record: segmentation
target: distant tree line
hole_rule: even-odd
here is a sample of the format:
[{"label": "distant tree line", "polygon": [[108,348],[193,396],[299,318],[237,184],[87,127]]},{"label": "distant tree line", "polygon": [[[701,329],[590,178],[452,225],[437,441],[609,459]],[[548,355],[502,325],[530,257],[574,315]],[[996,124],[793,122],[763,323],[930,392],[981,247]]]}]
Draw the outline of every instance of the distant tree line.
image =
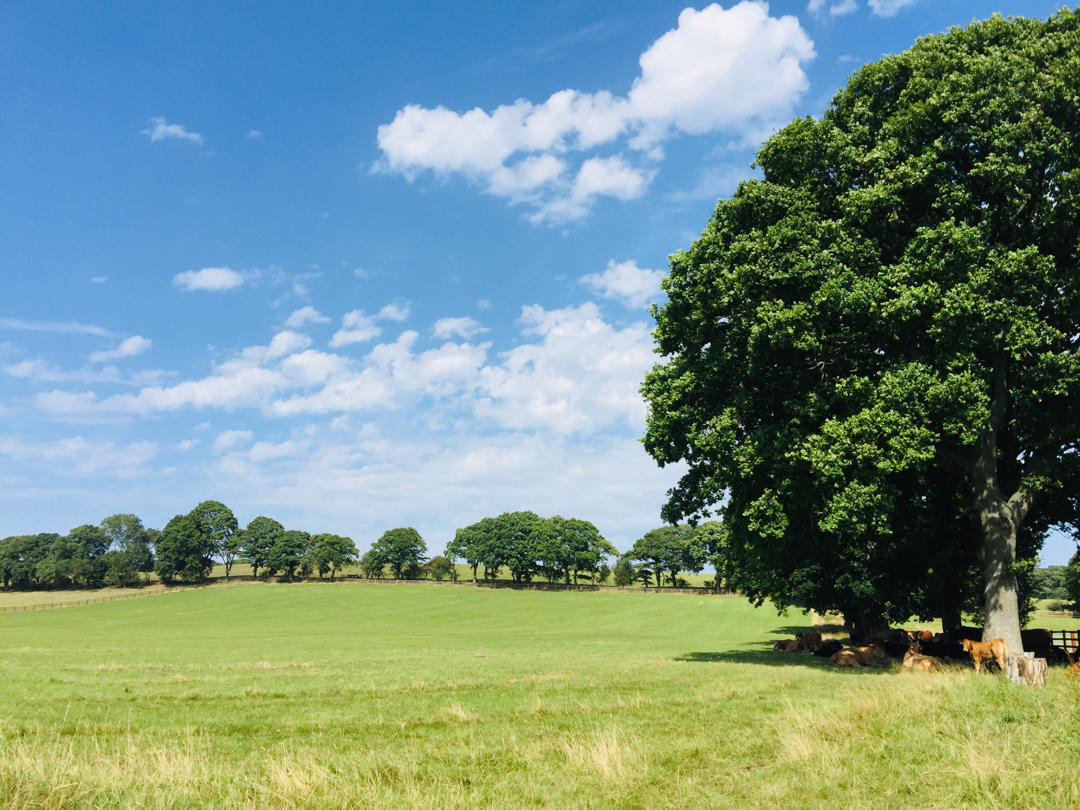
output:
[{"label": "distant tree line", "polygon": [[471,567],[473,581],[477,581],[480,568],[485,579],[497,579],[502,568],[506,568],[514,582],[521,584],[540,578],[552,582],[561,581],[567,584],[576,584],[583,578],[597,583],[603,581],[609,573],[607,558],[619,554],[614,546],[606,540],[591,522],[558,516],[543,518],[530,511],[505,512],[497,517],[488,517],[456,531],[454,539],[447,545],[446,556],[450,562],[461,559]]},{"label": "distant tree line", "polygon": [[[230,579],[236,562],[250,566],[252,577],[293,579],[312,577],[335,579],[347,566],[358,565],[361,575],[370,578],[457,580],[457,560],[470,566],[473,581],[499,579],[505,571],[519,585],[537,580],[570,585],[604,583],[613,572],[616,585],[685,585],[680,573],[701,571],[706,563],[720,564],[724,533],[720,523],[706,523],[697,527],[667,526],[648,532],[622,557],[590,521],[559,516],[542,517],[530,511],[507,512],[458,529],[444,554],[428,559],[426,544],[417,530],[409,526],[386,530],[361,557],[352,538],[327,533],[314,534],[284,527],[279,521],[259,515],[242,528],[230,508],[217,500],[206,500],[187,513],[174,516],[161,530],[147,529],[135,514],[113,514],[96,525],[82,525],[65,535],[43,534],[7,537],[0,541],[0,582],[6,589],[39,589],[129,587],[145,584],[154,573],[162,582],[196,583],[205,581],[218,563]],[[723,571],[718,570],[716,587],[724,581]],[[617,558],[614,573],[608,563]]]},{"label": "distant tree line", "polygon": [[8,537],[0,540],[0,581],[7,589],[37,589],[129,587],[145,583],[153,572],[164,582],[196,583],[206,580],[217,562],[223,565],[228,579],[236,562],[249,563],[254,576],[306,577],[315,574],[333,579],[344,567],[357,562],[356,546],[350,538],[328,533],[314,535],[298,530],[286,530],[280,522],[264,516],[257,517],[241,529],[232,511],[219,501],[209,500],[198,504],[191,512],[173,517],[162,530],[147,529],[133,513],[107,516],[99,525],[83,525],[71,530],[66,536],[50,533]]},{"label": "distant tree line", "polygon": [[717,591],[725,587],[727,580],[724,564],[723,548],[726,535],[721,522],[709,521],[694,527],[684,524],[665,526],[648,532],[635,542],[632,548],[620,557],[614,569],[614,581],[617,586],[631,586],[636,580],[648,588],[654,581],[657,588],[662,587],[665,580],[671,587],[684,587],[688,584],[679,575],[685,572],[701,572],[708,563],[717,570],[713,586]]}]

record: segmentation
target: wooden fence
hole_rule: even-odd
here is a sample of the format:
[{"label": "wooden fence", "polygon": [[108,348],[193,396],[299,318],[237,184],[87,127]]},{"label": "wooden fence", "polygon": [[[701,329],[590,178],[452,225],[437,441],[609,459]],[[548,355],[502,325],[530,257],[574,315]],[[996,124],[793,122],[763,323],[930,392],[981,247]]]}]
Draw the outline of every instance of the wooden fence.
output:
[{"label": "wooden fence", "polygon": [[1059,647],[1075,654],[1080,644],[1080,630],[1052,630],[1051,633],[1053,646]]}]

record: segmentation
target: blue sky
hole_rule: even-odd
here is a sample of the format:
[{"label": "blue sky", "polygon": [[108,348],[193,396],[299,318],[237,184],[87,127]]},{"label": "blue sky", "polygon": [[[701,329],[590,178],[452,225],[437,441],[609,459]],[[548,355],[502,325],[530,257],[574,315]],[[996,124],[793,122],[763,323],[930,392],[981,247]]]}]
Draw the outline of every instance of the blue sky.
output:
[{"label": "blue sky", "polygon": [[[645,414],[636,388],[652,361],[649,310],[669,256],[699,235],[716,202],[752,173],[753,152],[772,129],[798,115],[818,115],[855,68],[931,33],[997,12],[1047,17],[1059,3],[928,0],[822,0],[694,6],[665,2],[546,3],[74,4],[11,1],[0,6],[0,218],[0,420],[0,535],[66,529],[131,510],[155,527],[209,497],[230,504],[242,523],[265,513],[293,528],[348,534],[363,548],[388,527],[413,524],[436,554],[459,526],[510,509],[590,518],[620,549],[659,523],[658,510],[679,471],[658,469],[638,444]],[[1073,544],[1056,537],[1043,553],[1046,563],[1065,562]]]}]

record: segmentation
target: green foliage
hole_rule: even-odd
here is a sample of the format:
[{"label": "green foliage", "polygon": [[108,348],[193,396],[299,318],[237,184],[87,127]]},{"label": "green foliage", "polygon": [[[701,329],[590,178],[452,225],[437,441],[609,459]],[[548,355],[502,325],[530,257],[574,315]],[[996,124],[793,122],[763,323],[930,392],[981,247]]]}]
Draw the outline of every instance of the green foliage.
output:
[{"label": "green foliage", "polygon": [[635,580],[635,570],[631,560],[627,555],[618,556],[614,570],[614,584],[619,587],[628,587],[632,585]]},{"label": "green foliage", "polygon": [[1080,552],[1078,552],[1071,559],[1065,569],[1063,577],[1063,586],[1070,600],[1074,610],[1080,611]]},{"label": "green foliage", "polygon": [[294,579],[298,574],[302,575],[311,568],[310,555],[310,546],[311,536],[306,532],[295,530],[286,530],[277,535],[269,551],[266,565],[270,575],[280,574],[287,579]]},{"label": "green foliage", "polygon": [[662,587],[662,574],[666,572],[671,586],[676,588],[679,573],[685,571],[697,572],[702,570],[707,559],[708,549],[704,543],[706,536],[687,525],[665,526],[648,532],[636,542],[626,556],[633,560],[637,560],[651,564],[651,570],[655,574],[657,587]]},{"label": "green foliage", "polygon": [[373,550],[369,549],[360,559],[359,566],[363,575],[369,579],[377,579],[382,578],[385,569],[385,565],[380,555]]},{"label": "green foliage", "polygon": [[248,525],[239,535],[239,559],[252,565],[252,575],[257,577],[260,568],[266,568],[269,564],[272,549],[280,536],[284,531],[282,524],[277,521],[265,516],[257,516]]},{"label": "green foliage", "polygon": [[1044,568],[1037,568],[1032,572],[1033,588],[1033,597],[1037,599],[1044,599],[1067,600],[1069,596],[1066,586],[1066,566],[1049,566]]},{"label": "green foliage", "polygon": [[202,531],[194,518],[190,515],[175,515],[157,537],[156,550],[155,570],[161,579],[166,582],[177,580],[189,583],[201,582],[206,579],[213,567],[213,556],[217,550],[213,540]]},{"label": "green foliage", "polygon": [[337,573],[347,565],[355,563],[357,558],[357,551],[354,543],[350,538],[331,534],[319,534],[311,537],[312,561],[313,565],[320,579],[329,572],[332,581]]},{"label": "green foliage", "polygon": [[197,505],[190,514],[195,521],[200,532],[213,544],[216,554],[225,567],[226,577],[230,575],[232,566],[241,552],[244,537],[238,534],[238,523],[232,511],[219,501],[207,500]]},{"label": "green foliage", "polygon": [[1064,10],[1047,22],[995,19],[920,40],[913,49],[860,68],[819,120],[797,120],[768,141],[757,155],[764,179],[743,183],[731,200],[722,201],[698,242],[673,256],[654,335],[664,360],[647,375],[642,390],[650,406],[645,448],[661,465],[685,461],[687,468],[662,512],[667,521],[705,517],[723,502],[726,571],[754,600],[842,611],[858,626],[915,615],[956,615],[965,596],[985,591],[996,621],[1015,625],[1016,564],[1033,560],[1046,526],[1079,523],[1077,492],[1080,384],[1080,292],[1077,247],[1080,230],[1080,99],[1076,96],[1080,13]]},{"label": "green foliage", "polygon": [[425,575],[436,581],[441,581],[452,575],[454,571],[454,566],[445,556],[439,555],[434,557],[423,566],[423,570]]},{"label": "green foliage", "polygon": [[388,529],[373,545],[371,550],[374,556],[374,561],[381,565],[391,567],[395,579],[416,578],[419,574],[419,566],[423,561],[427,548],[422,538],[416,530],[410,527]]},{"label": "green foliage", "polygon": [[529,582],[537,573],[552,582],[561,579],[567,584],[577,584],[580,577],[587,577],[595,582],[602,581],[601,573],[607,558],[618,553],[590,521],[559,516],[543,518],[530,511],[504,513],[494,518],[486,518],[458,530],[445,552],[450,559],[464,559],[472,569],[474,581],[480,564],[485,567],[485,577],[494,578],[503,567],[509,569],[512,579],[519,583]]}]

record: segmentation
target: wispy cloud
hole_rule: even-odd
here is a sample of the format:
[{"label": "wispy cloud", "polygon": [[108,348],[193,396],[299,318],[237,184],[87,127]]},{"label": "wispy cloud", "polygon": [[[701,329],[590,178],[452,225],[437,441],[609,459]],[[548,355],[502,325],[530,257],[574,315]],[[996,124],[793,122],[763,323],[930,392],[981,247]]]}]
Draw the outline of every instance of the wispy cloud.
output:
[{"label": "wispy cloud", "polygon": [[284,324],[290,328],[301,328],[307,324],[312,323],[328,323],[331,319],[325,316],[312,306],[309,305],[296,310],[290,314]]},{"label": "wispy cloud", "polygon": [[102,337],[116,337],[116,333],[103,327],[72,321],[39,321],[10,318],[0,318],[0,328],[16,330],[49,332],[64,334],[84,334]]},{"label": "wispy cloud", "polygon": [[150,339],[137,335],[121,341],[115,350],[96,351],[90,354],[91,362],[105,362],[123,358],[135,356],[144,352],[151,347],[152,343]]},{"label": "wispy cloud", "polygon": [[873,13],[877,16],[885,18],[889,18],[894,16],[904,8],[914,5],[919,0],[869,0],[869,5]]},{"label": "wispy cloud", "polygon": [[453,337],[459,337],[467,340],[478,334],[489,331],[473,318],[466,316],[457,318],[449,317],[440,319],[434,324],[433,335],[439,339],[449,339]]},{"label": "wispy cloud", "polygon": [[200,133],[188,130],[184,125],[170,123],[163,117],[151,117],[149,120],[150,126],[142,130],[142,134],[146,135],[151,142],[172,139],[186,141],[200,146],[204,140]]}]

